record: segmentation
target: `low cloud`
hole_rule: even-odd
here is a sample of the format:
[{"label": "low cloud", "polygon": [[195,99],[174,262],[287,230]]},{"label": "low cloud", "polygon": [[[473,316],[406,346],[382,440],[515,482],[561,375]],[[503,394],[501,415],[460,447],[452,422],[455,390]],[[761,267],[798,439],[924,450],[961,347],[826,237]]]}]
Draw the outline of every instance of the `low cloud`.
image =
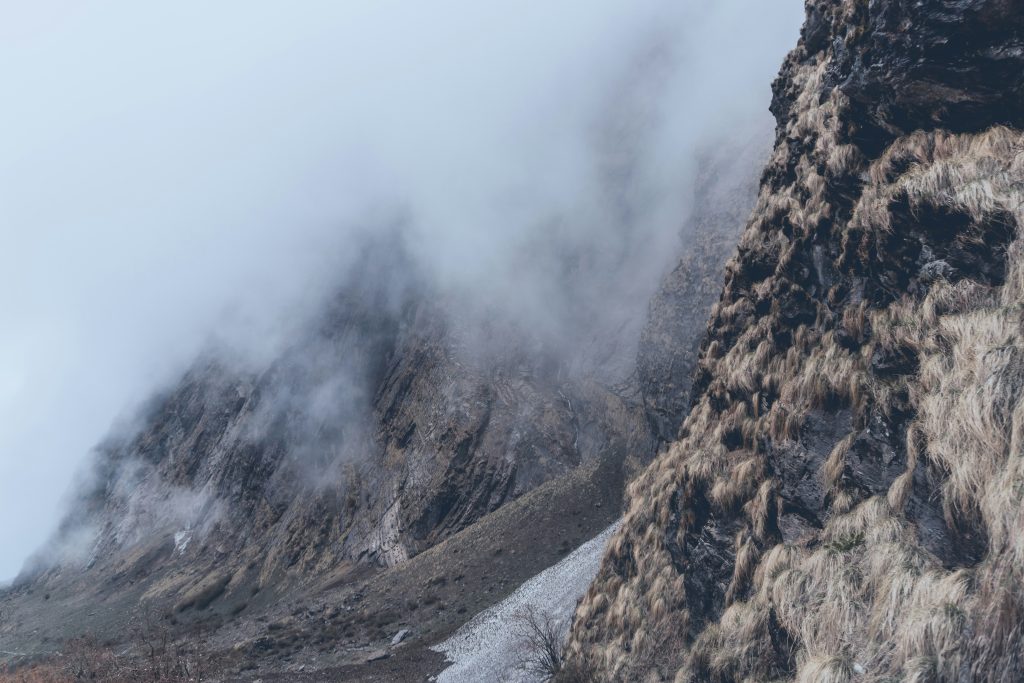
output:
[{"label": "low cloud", "polygon": [[[175,379],[212,339],[256,366],[274,356],[325,302],[357,261],[365,235],[398,234],[418,275],[463,305],[532,329],[545,344],[577,350],[591,348],[609,331],[638,326],[645,302],[676,252],[696,159],[702,150],[766,123],[770,81],[796,37],[803,10],[800,0],[771,3],[629,0],[374,2],[273,2],[85,4],[45,0],[32,3],[0,3],[0,80],[7,96],[0,114],[0,254],[2,327],[0,345],[0,577],[11,576],[60,519],[60,501],[85,455],[117,418]],[[323,398],[343,388],[322,386]]]}]

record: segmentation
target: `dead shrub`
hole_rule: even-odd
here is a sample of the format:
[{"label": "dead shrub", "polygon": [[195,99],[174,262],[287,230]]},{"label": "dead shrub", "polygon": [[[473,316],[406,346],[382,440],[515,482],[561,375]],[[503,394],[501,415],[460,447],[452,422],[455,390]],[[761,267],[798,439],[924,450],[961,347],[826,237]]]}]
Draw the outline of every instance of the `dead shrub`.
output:
[{"label": "dead shrub", "polygon": [[565,677],[572,673],[566,669],[563,654],[568,625],[565,621],[533,607],[523,609],[516,614],[514,627],[521,637],[523,654],[519,665],[526,672],[548,679],[556,678],[561,681],[572,681],[577,679]]}]

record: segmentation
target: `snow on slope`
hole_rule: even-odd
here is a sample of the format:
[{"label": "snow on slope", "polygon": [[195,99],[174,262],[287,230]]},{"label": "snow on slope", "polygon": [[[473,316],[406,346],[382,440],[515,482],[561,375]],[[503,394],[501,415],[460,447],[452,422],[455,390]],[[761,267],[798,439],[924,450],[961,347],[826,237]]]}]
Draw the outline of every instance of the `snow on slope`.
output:
[{"label": "snow on slope", "polygon": [[507,683],[536,683],[544,679],[521,669],[524,656],[520,615],[525,610],[533,610],[560,620],[566,631],[577,603],[595,576],[607,542],[621,522],[617,521],[598,536],[582,545],[561,561],[528,580],[504,601],[481,612],[445,641],[431,648],[444,654],[452,664],[439,675],[437,683],[477,683],[481,681],[499,681]]}]

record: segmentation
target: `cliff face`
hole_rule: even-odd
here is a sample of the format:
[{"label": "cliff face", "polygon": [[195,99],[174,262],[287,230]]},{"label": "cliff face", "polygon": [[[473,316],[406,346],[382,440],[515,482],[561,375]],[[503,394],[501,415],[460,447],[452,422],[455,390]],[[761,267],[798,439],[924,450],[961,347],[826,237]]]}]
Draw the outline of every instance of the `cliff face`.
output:
[{"label": "cliff face", "polygon": [[[707,316],[721,286],[721,273],[756,194],[756,176],[770,137],[765,131],[742,153],[716,151],[704,160],[696,189],[697,203],[683,229],[681,257],[648,307],[641,301],[631,326],[617,334],[579,332],[588,347],[568,356],[507,319],[486,316],[428,285],[391,235],[371,240],[327,307],[270,362],[241,364],[214,350],[197,361],[178,383],[150,402],[132,429],[97,448],[94,479],[74,505],[55,541],[0,600],[6,619],[0,630],[4,651],[40,651],[40,645],[84,632],[117,641],[140,616],[158,614],[167,625],[221,629],[217,645],[254,659],[279,657],[283,648],[307,643],[338,664],[363,655],[366,642],[390,642],[387,624],[408,626],[416,609],[417,638],[445,637],[451,629],[607,526],[618,513],[624,479],[651,460],[659,446],[674,438],[689,404],[690,379]],[[332,612],[332,621],[313,611],[270,633],[265,625],[288,601]],[[449,589],[459,611],[430,608],[449,575],[469,577]],[[358,608],[359,618],[336,608],[341,602]],[[574,272],[583,281],[601,276]]]},{"label": "cliff face", "polygon": [[710,319],[694,379],[694,401],[677,439],[629,488],[625,523],[610,544],[597,579],[577,610],[568,649],[571,661],[606,680],[744,681],[950,680],[1011,681],[1024,677],[1024,504],[1024,405],[1019,398],[1024,381],[1024,246],[1018,237],[1024,208],[1024,8],[1002,0],[932,0],[921,2],[808,1],[806,27],[774,86],[776,145],[763,177],[760,195]]},{"label": "cliff face", "polygon": [[152,403],[135,434],[109,442],[98,451],[97,484],[75,509],[57,541],[95,536],[85,557],[61,562],[28,579],[56,584],[78,575],[80,564],[87,563],[85,586],[114,590],[125,576],[154,585],[150,597],[173,598],[185,607],[192,585],[205,585],[211,576],[226,583],[228,595],[258,586],[286,585],[310,580],[351,563],[396,566],[548,480],[625,453],[650,454],[653,446],[640,406],[599,383],[559,372],[559,361],[514,328],[496,323],[493,330],[472,328],[416,283],[397,285],[388,279],[408,269],[392,243],[372,245],[327,311],[268,367],[256,371],[233,364],[214,353],[200,360],[172,390]]}]

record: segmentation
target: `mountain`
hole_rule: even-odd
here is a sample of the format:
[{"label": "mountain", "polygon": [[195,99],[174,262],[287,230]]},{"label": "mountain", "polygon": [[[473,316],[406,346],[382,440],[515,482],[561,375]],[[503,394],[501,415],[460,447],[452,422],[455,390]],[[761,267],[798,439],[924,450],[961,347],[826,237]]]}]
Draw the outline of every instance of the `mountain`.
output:
[{"label": "mountain", "polygon": [[[401,231],[382,231],[354,245],[356,268],[339,275],[334,296],[269,359],[246,359],[215,345],[101,445],[59,531],[0,597],[0,660],[14,676],[115,680],[452,681],[508,669],[516,627],[548,658],[530,662],[521,680],[702,682],[1017,681],[1024,679],[1024,403],[1024,244],[1024,8],[1011,0],[807,0],[804,29],[773,86],[774,141],[744,131],[704,144],[680,232],[674,267],[637,272],[634,227],[647,196],[628,187],[635,160],[615,145],[627,135],[612,125],[601,173],[604,217],[617,240],[609,251],[559,240],[560,218],[527,253],[558,275],[536,291],[553,298],[547,316],[523,316],[517,306],[488,306],[440,282],[416,260]],[[523,613],[539,595],[569,610],[595,564],[598,572],[566,625],[554,615]],[[454,674],[437,650],[460,652]],[[498,289],[500,295],[520,305],[526,294]]]},{"label": "mountain", "polygon": [[800,40],[773,87],[777,139],[753,210],[700,347],[690,409],[674,443],[629,486],[623,525],[610,543],[597,578],[574,615],[567,670],[587,680],[764,681],[1016,681],[1024,677],[1024,585],[1022,427],[1024,253],[1019,234],[1024,215],[1024,7],[1000,0],[810,1]]},{"label": "mountain", "polygon": [[[753,204],[769,132],[705,153],[695,182],[693,214],[681,223],[678,261],[653,296],[617,317],[615,327],[587,312],[588,289],[569,307],[574,337],[554,339],[496,311],[480,311],[463,297],[435,285],[408,254],[401,233],[386,231],[367,238],[329,303],[270,360],[244,361],[214,345],[173,385],[152,398],[128,426],[117,429],[92,454],[93,465],[56,537],[29,563],[12,588],[0,595],[0,645],[14,664],[54,656],[70,642],[138,654],[140,639],[203,643],[201,654],[216,671],[287,670],[306,665],[340,681],[360,676],[367,659],[403,628],[409,632],[402,658],[376,665],[442,668],[439,656],[425,649],[613,523],[620,511],[623,485],[675,435],[687,407],[697,347],[738,233]],[[587,271],[586,255],[568,254],[565,278],[589,283],[603,275]]]}]

